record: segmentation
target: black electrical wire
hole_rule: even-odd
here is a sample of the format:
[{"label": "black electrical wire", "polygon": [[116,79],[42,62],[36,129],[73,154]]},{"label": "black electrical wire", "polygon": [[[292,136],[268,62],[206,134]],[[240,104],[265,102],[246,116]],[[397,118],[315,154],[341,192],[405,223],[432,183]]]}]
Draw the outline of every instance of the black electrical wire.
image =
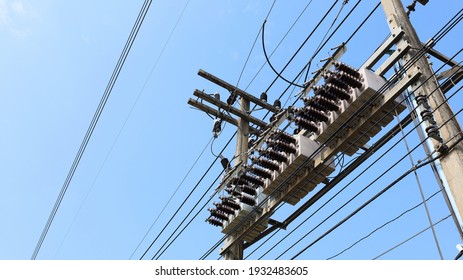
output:
[{"label": "black electrical wire", "polygon": [[[305,7],[287,31],[283,37],[282,37],[277,45],[270,54],[269,57],[270,58],[272,57],[275,52],[280,46],[285,39],[289,34],[292,29],[300,19],[305,12],[313,1],[314,0],[311,0]],[[264,67],[267,63],[268,62],[264,62],[256,73],[246,87],[245,90],[247,90],[257,77],[260,73]]]},{"label": "black electrical wire", "polygon": [[[163,48],[157,57],[152,67],[150,72],[145,81],[138,94],[127,115],[112,144],[109,150],[106,155],[104,160],[97,174],[94,179],[92,184],[84,199],[81,204],[77,213],[74,217],[73,221],[67,231],[58,249],[59,250],[63,244],[69,233],[71,228],[74,224],[85,202],[94,186],[97,179],[102,170],[105,165],[117,142],[129,119],[143,92],[151,77],[166,49],[181,20],[190,1],[188,0],[182,10],[176,22],[164,44]],[[170,202],[177,191],[191,171],[196,164],[199,159],[199,156],[193,165],[189,170],[176,190],[170,199],[168,203]],[[148,233],[148,231],[144,236],[135,250],[139,249],[138,248],[146,237]],[[159,218],[159,215],[153,224],[150,229],[151,229]],[[161,212],[162,214],[168,204],[166,204]],[[130,257],[130,260],[135,252],[134,251]],[[201,155],[204,153],[202,151]]]},{"label": "black electrical wire", "polygon": [[441,219],[432,225],[425,228],[414,235],[401,242],[393,247],[382,253],[374,258],[372,259],[375,260],[390,252],[415,238],[422,234],[431,228],[436,226],[447,219],[451,217],[451,215],[447,215],[447,216]]},{"label": "black electrical wire", "polygon": [[125,45],[102,97],[87,131],[67,176],[44,228],[31,257],[32,260],[36,259],[55,217],[58,210],[69,186],[82,157],[84,153],[103,110],[115,84],[127,57],[135,40],[139,30],[142,24],[151,4],[152,0],[145,0],[130,34]]},{"label": "black electrical wire", "polygon": [[[279,73],[279,75],[274,79],[265,92],[268,92],[270,89],[275,83],[284,71],[290,64],[292,61],[302,49],[304,46],[309,40],[315,32],[324,21],[331,12],[335,6],[339,1],[340,0],[336,0],[315,27],[312,31],[306,38],[304,41],[289,60],[282,69]],[[296,77],[291,83],[290,81],[290,86],[294,84],[294,81],[298,78]],[[303,71],[306,68],[304,67]]]},{"label": "black electrical wire", "polygon": [[[200,179],[193,188],[175,212],[171,217],[168,222],[164,225],[162,230],[160,231],[156,237],[151,243],[139,259],[142,260],[152,247],[169,225],[179,212],[184,205],[186,203],[193,193],[197,188],[215,163],[219,158],[220,157],[215,157],[214,161],[211,164]],[[222,154],[233,138],[232,136],[220,153],[221,154]],[[207,194],[208,190],[203,194]]]},{"label": "black electrical wire", "polygon": [[[254,49],[258,39],[261,32],[263,32],[263,27],[261,27],[258,32],[256,36],[252,46],[249,52],[245,62],[240,73],[238,80],[235,87],[238,88],[240,82],[245,69],[252,53]],[[265,22],[271,13],[276,2],[276,0],[274,0],[264,20],[264,22]],[[231,100],[233,100],[236,98],[236,94],[237,93],[233,92],[231,94]],[[231,106],[234,104],[228,104]]]},{"label": "black electrical wire", "polygon": [[378,2],[378,3],[373,9],[362,22],[350,36],[346,41],[345,44],[349,43],[350,41],[357,33],[363,26],[374,13],[380,6],[381,4],[381,2]]},{"label": "black electrical wire", "polygon": [[261,35],[262,33],[261,39],[262,37],[262,47],[265,59],[266,59],[266,62],[273,71],[277,76],[279,78],[283,80],[291,85],[302,88],[303,86],[292,82],[283,77],[281,74],[283,71],[283,70],[279,73],[274,67],[270,61],[269,57],[266,50],[265,43],[265,25],[267,21],[266,22],[266,19],[262,25],[261,31],[262,30]]},{"label": "black electrical wire", "polygon": [[[394,186],[404,178],[411,173],[429,164],[446,154],[442,153],[437,156],[433,158],[426,161],[422,162],[411,168],[405,172],[395,180],[359,207],[348,215],[343,219],[311,243],[305,247],[290,259],[294,260],[308,249],[328,235],[348,220],[354,216],[367,206],[378,198]],[[450,151],[458,144],[463,140],[463,138],[461,138],[455,142],[450,146],[448,151]]]},{"label": "black electrical wire", "polygon": [[[339,256],[348,251],[358,244],[372,236],[372,235],[385,227],[390,224],[398,220],[419,207],[424,204],[424,201],[423,201],[408,209],[404,211],[403,212],[392,219],[384,223],[368,233],[368,234],[359,239],[338,253],[326,259],[329,260],[333,259]],[[435,196],[440,193],[442,193],[440,189],[426,199],[425,201],[427,202]]]},{"label": "black electrical wire", "polygon": [[[343,2],[340,9],[339,10],[333,21],[323,37],[320,43],[315,50],[314,56],[313,54],[311,58],[310,58],[306,68],[307,68],[306,73],[304,80],[305,82],[308,78],[308,74],[309,75],[312,62],[315,57],[319,52],[323,48],[325,40],[332,28],[336,22],[338,20],[339,16],[343,10],[344,6],[348,3],[347,2]],[[352,12],[361,1],[361,0],[354,6],[354,8],[350,11]],[[326,40],[326,44],[329,40]]]},{"label": "black electrical wire", "polygon": [[164,212],[165,210],[172,200],[191,172],[193,168],[194,168],[206,149],[213,140],[215,138],[211,138],[196,159],[193,164],[183,178],[174,191],[169,199],[166,203],[163,208],[159,213],[154,221],[146,232],[142,239],[141,239],[139,243],[132,253],[129,259],[132,259],[133,256],[137,250],[138,250],[142,243],[146,238],[148,234],[153,228],[156,223]]},{"label": "black electrical wire", "polygon": [[[211,190],[213,186],[221,176],[224,171],[222,171],[216,178],[210,186],[204,193],[201,197],[193,207],[191,211],[188,214],[181,222],[166,241],[164,243],[154,255],[151,259],[152,260],[156,259],[156,260],[160,258],[165,251],[170,247],[183,232],[193,221],[199,214],[203,212],[204,208],[208,205],[213,198],[213,196],[210,197],[196,213],[190,220],[176,236],[170,241],[170,240],[180,228],[183,224],[193,212],[210,190]],[[171,243],[167,244],[169,242]]]}]

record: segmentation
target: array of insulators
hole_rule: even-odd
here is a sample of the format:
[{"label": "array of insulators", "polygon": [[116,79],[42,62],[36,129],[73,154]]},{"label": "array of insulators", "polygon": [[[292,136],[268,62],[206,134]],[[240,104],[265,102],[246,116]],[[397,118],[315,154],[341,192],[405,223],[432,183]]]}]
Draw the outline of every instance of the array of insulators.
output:
[{"label": "array of insulators", "polygon": [[280,166],[280,165],[277,161],[258,156],[252,156],[254,155],[250,156],[250,159],[253,164],[258,165],[264,168],[266,168],[273,171],[278,170],[279,170]]},{"label": "array of insulators", "polygon": [[209,208],[208,210],[211,214],[211,216],[221,220],[229,221],[228,214],[224,212],[217,209],[215,209]]},{"label": "array of insulators", "polygon": [[272,174],[271,170],[268,170],[264,168],[262,168],[255,166],[250,166],[248,169],[249,172],[258,176],[262,178],[271,179],[272,175]]},{"label": "array of insulators", "polygon": [[253,184],[259,186],[264,186],[264,179],[258,176],[247,173],[245,173],[239,177],[241,178],[237,180],[239,181],[241,180],[244,182],[248,182],[251,184]]},{"label": "array of insulators", "polygon": [[238,186],[230,186],[225,188],[225,191],[231,195],[232,195],[236,196],[243,192],[248,194],[251,195],[257,195],[257,189],[254,187],[246,185],[242,185]]},{"label": "array of insulators", "polygon": [[358,79],[360,79],[360,73],[354,68],[342,62],[336,61],[334,64],[336,70],[345,72],[354,77]]},{"label": "array of insulators", "polygon": [[219,196],[219,199],[222,200],[222,204],[231,208],[235,210],[240,210],[241,208],[239,204],[234,200],[233,196],[229,196],[225,197],[223,196]]},{"label": "array of insulators", "polygon": [[341,105],[341,101],[345,100],[349,101],[351,98],[352,90],[356,88],[361,88],[363,84],[361,74],[354,68],[342,62],[335,62],[334,65],[335,71],[327,71],[323,76],[325,82],[323,85],[313,86],[314,97],[303,97],[304,107],[293,109],[294,117],[293,115],[292,120],[298,127],[298,131],[302,129],[317,134],[319,131],[319,122],[328,122],[330,113],[338,111]]},{"label": "array of insulators", "polygon": [[296,147],[292,144],[287,143],[280,140],[267,139],[266,141],[267,147],[280,152],[284,152],[288,154],[294,154],[296,151]]},{"label": "array of insulators", "polygon": [[254,196],[247,194],[243,192],[237,196],[240,200],[243,203],[248,205],[253,206],[257,205],[257,201],[255,200]]},{"label": "array of insulators", "polygon": [[212,225],[219,227],[222,227],[224,222],[219,219],[212,216],[210,216],[210,217],[206,219],[206,223],[207,222]]},{"label": "array of insulators", "polygon": [[285,164],[288,160],[288,156],[284,153],[270,149],[259,148],[257,151],[260,155],[272,160],[274,160],[278,162],[285,162]]},{"label": "array of insulators", "polygon": [[311,107],[325,112],[330,111],[338,111],[340,107],[339,107],[338,103],[332,100],[322,96],[315,96],[313,97],[303,97],[302,99],[306,107]]},{"label": "array of insulators", "polygon": [[312,107],[308,106],[304,107],[294,109],[294,113],[297,115],[302,117],[310,121],[315,122],[326,122],[328,119],[328,117],[324,112]]},{"label": "array of insulators", "polygon": [[220,203],[214,202],[215,209],[208,209],[211,214],[206,221],[215,226],[222,226],[228,222],[232,221],[231,216],[238,215],[244,205],[255,207],[258,203],[257,197],[260,193],[259,188],[264,187],[266,180],[270,180],[274,177],[274,172],[279,172],[283,163],[287,163],[291,155],[297,153],[297,139],[292,135],[280,130],[274,130],[265,141],[265,146],[255,150],[260,155],[252,155],[249,157],[251,164],[245,166],[242,173],[230,180],[229,184],[224,190],[230,196],[219,196]]},{"label": "array of insulators", "polygon": [[300,116],[298,116],[293,119],[293,120],[296,125],[300,128],[316,133],[318,133],[319,129],[317,125],[309,120],[306,119]]},{"label": "array of insulators", "polygon": [[271,135],[272,139],[281,141],[292,144],[296,144],[297,141],[296,140],[292,135],[284,131],[278,129],[271,133]]},{"label": "array of insulators", "polygon": [[313,88],[315,96],[322,96],[328,99],[330,99],[334,101],[341,100],[348,100],[350,97],[349,91],[332,84],[324,84],[326,85],[318,86],[314,86]]},{"label": "array of insulators", "polygon": [[213,204],[217,209],[218,210],[219,210],[225,213],[230,215],[235,213],[235,210],[232,208],[217,202],[214,202]]}]

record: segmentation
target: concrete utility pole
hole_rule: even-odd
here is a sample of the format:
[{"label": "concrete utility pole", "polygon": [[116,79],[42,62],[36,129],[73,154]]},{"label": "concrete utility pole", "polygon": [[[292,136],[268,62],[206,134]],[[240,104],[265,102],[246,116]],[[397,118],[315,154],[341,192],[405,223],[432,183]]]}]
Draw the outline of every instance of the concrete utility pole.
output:
[{"label": "concrete utility pole", "polygon": [[[451,146],[453,142],[458,140],[457,134],[461,134],[461,129],[457,120],[454,116],[454,113],[446,101],[443,93],[437,81],[433,76],[433,71],[426,56],[422,56],[415,64],[421,70],[422,76],[411,86],[416,96],[428,96],[427,101],[432,109],[438,108],[433,114],[443,141],[447,146]],[[462,227],[463,207],[463,143],[460,143],[453,149],[439,159],[445,175],[451,192],[446,195],[453,197],[455,214],[460,216],[458,218],[460,228]],[[401,1],[399,0],[381,0],[382,6],[386,15],[392,33],[398,28],[403,29],[405,38],[410,45],[410,49],[404,57],[404,63],[410,61],[417,51],[424,46],[419,39],[416,32],[411,23]],[[418,1],[424,5],[429,1]],[[438,149],[439,143],[435,141]],[[443,122],[447,124],[442,126]]]},{"label": "concrete utility pole", "polygon": [[[238,118],[236,144],[235,161],[235,166],[241,162],[246,164],[248,159],[248,154],[249,126],[249,122],[242,118]],[[244,241],[240,240],[228,250],[224,252],[223,256],[225,260],[243,260]],[[242,112],[249,112],[250,108],[250,102],[244,98],[240,98],[240,108]],[[231,235],[226,239],[225,244],[233,242],[235,236]]]}]

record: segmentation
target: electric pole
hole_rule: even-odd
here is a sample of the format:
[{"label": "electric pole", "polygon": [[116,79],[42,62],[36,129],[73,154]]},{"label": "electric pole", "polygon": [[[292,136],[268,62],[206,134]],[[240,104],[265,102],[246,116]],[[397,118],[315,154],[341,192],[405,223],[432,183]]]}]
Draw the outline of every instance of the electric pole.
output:
[{"label": "electric pole", "polygon": [[[235,160],[235,165],[238,165],[240,163],[246,163],[248,159],[248,153],[249,127],[249,122],[248,122],[242,118],[239,118],[237,128]],[[244,243],[243,240],[240,240],[228,250],[223,253],[224,260],[243,260],[243,247]],[[250,102],[244,98],[240,98],[240,103],[241,111],[246,112],[250,112]],[[230,243],[234,240],[234,236],[230,235],[226,240],[225,243]]]},{"label": "electric pole", "polygon": [[[426,56],[422,55],[416,62],[413,62],[416,53],[424,47],[411,23],[402,3],[400,0],[381,0],[382,6],[386,15],[391,33],[397,32],[397,29],[402,29],[404,33],[404,37],[408,42],[410,48],[404,57],[404,63],[413,63],[419,68],[422,73],[421,77],[411,86],[417,98],[421,96],[421,101],[429,103],[431,110],[436,109],[433,113],[433,118],[435,122],[435,128],[438,128],[437,135],[434,139],[441,138],[441,141],[435,140],[434,142],[437,150],[444,154],[440,159],[441,164],[451,192],[446,195],[453,197],[455,203],[453,211],[458,215],[457,219],[461,230],[463,213],[463,171],[463,143],[459,143],[450,151],[446,152],[445,149],[453,143],[458,140],[458,135],[461,135],[461,129],[454,113],[445,99],[444,95],[435,77],[432,69]],[[429,0],[421,0],[420,3],[424,5]],[[431,136],[429,132],[434,129],[430,128],[427,135]]]}]

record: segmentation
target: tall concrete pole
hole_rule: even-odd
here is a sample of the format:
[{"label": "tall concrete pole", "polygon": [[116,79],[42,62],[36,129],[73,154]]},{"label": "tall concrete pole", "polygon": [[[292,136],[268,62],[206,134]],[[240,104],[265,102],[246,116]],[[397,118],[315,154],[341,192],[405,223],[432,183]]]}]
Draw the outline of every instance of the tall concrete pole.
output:
[{"label": "tall concrete pole", "polygon": [[[238,128],[236,140],[236,145],[235,160],[234,164],[236,165],[241,162],[243,163],[247,163],[248,156],[247,151],[248,153],[249,127],[249,122],[242,118],[238,118]],[[239,241],[225,252],[224,252],[223,256],[225,260],[243,260],[243,240]],[[250,101],[244,98],[240,98],[240,108],[242,112],[250,112]],[[226,239],[225,244],[230,243],[234,241],[234,237],[233,234]]]},{"label": "tall concrete pole", "polygon": [[[434,74],[427,58],[423,55],[415,64],[421,70],[422,74],[420,78],[412,87],[416,96],[428,96],[427,100],[432,109],[439,108],[433,112],[437,127],[440,127],[440,135],[444,142],[450,141],[445,145],[450,146],[453,142],[458,140],[458,137],[454,137],[461,133],[460,125],[454,116],[454,112],[446,101],[437,81],[433,76]],[[459,227],[462,228],[463,206],[463,141],[453,149],[442,157],[440,159],[443,170],[449,186],[450,190],[447,194],[453,201],[454,213],[458,215]],[[397,28],[402,28],[405,33],[405,38],[411,46],[410,50],[404,58],[404,64],[411,60],[414,55],[423,46],[417,34],[410,21],[402,3],[400,0],[381,0],[382,6],[387,17],[389,26],[392,32]],[[442,126],[443,122],[447,124]]]}]

